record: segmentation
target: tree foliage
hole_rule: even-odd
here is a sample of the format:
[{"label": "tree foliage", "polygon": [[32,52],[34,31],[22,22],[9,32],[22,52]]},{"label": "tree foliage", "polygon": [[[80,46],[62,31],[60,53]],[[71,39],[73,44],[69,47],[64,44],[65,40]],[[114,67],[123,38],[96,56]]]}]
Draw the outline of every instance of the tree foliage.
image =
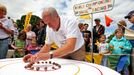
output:
[{"label": "tree foliage", "polygon": [[110,42],[114,36],[114,33],[112,34],[108,37],[107,43],[111,43]]},{"label": "tree foliage", "polygon": [[[24,15],[20,18],[22,19],[18,19],[17,18],[16,23],[18,26],[19,31],[21,31],[24,27],[24,26],[26,15]],[[35,25],[41,20],[41,18],[35,15],[32,15],[30,20],[30,24],[34,26]]]}]

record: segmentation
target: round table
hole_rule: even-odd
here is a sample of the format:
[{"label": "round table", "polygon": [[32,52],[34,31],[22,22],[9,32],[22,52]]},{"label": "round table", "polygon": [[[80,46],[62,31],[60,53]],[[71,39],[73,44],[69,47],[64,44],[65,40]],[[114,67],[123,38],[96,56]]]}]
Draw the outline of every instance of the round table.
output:
[{"label": "round table", "polygon": [[0,62],[0,75],[120,75],[120,74],[113,70],[109,68],[99,65],[91,63],[80,61],[65,59],[58,58],[50,59],[49,61],[55,62],[61,65],[61,68],[57,70],[49,71],[37,71],[29,70],[23,67],[29,63],[24,63],[22,60],[22,58],[12,58],[10,59],[1,59]]}]

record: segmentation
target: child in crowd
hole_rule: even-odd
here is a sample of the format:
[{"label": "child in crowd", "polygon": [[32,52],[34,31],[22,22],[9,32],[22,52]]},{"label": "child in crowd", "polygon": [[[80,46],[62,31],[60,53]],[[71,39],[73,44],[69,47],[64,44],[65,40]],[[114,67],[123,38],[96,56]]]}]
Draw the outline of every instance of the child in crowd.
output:
[{"label": "child in crowd", "polygon": [[32,40],[35,39],[36,39],[36,35],[35,32],[31,31],[32,27],[32,25],[30,23],[26,28],[26,33],[27,37],[26,40],[26,44],[27,46],[30,45]]},{"label": "child in crowd", "polygon": [[122,29],[116,29],[115,31],[115,35],[110,42],[110,49],[112,50],[112,54],[129,54],[131,51],[132,46],[128,40],[124,37],[124,34]]},{"label": "child in crowd", "polygon": [[31,42],[31,44],[27,46],[27,49],[29,53],[34,54],[39,51],[41,47],[37,46],[36,38],[35,40],[34,38]]},{"label": "child in crowd", "polygon": [[[125,54],[130,54],[132,47],[132,46],[128,40],[124,37],[124,34],[122,29],[116,29],[115,31],[115,35],[112,39],[109,44],[110,44],[110,49],[112,52],[112,54],[116,54],[120,55]],[[125,72],[129,72],[128,69],[128,67],[130,63],[130,58],[128,57],[126,61],[124,60],[123,63],[125,61],[125,64],[120,67],[124,66],[123,69],[124,71],[122,72],[126,73]],[[124,75],[128,75],[130,73],[127,73]],[[117,61],[120,62],[121,56],[120,59]],[[121,61],[121,63],[122,63],[122,62]]]},{"label": "child in crowd", "polygon": [[15,57],[23,57],[25,55],[25,51],[26,41],[26,33],[24,32],[20,32],[17,38],[17,39],[12,42],[11,47],[15,49]]},{"label": "child in crowd", "polygon": [[84,37],[85,43],[86,53],[88,54],[90,52],[91,48],[91,40],[90,33],[87,31],[82,32],[84,33]]},{"label": "child in crowd", "polygon": [[110,52],[108,49],[108,43],[106,43],[106,36],[102,34],[103,35],[100,35],[98,48],[100,54],[106,54]]},{"label": "child in crowd", "polygon": [[[108,48],[108,43],[106,43],[106,37],[103,33],[101,36],[100,34],[99,40],[99,44],[96,46],[98,46],[99,54],[103,54],[101,55],[105,54],[110,53],[109,49]],[[104,66],[107,66],[107,56],[103,56],[102,62],[100,63]]]}]

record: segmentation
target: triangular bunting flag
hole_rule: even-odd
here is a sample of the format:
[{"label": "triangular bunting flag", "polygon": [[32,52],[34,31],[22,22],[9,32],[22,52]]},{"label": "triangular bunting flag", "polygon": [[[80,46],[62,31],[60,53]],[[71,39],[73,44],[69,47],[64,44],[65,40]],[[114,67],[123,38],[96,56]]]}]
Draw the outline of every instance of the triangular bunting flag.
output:
[{"label": "triangular bunting flag", "polygon": [[110,27],[110,24],[113,20],[109,17],[106,15],[105,16],[105,20],[107,28],[109,25]]}]

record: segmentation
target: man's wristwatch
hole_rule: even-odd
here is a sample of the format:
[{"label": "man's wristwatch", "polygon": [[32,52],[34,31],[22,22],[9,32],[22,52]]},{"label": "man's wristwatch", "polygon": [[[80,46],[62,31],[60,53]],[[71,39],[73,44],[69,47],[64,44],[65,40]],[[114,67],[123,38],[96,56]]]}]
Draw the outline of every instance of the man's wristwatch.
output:
[{"label": "man's wristwatch", "polygon": [[49,53],[50,55],[50,59],[54,58],[53,57],[53,52],[51,51]]}]

